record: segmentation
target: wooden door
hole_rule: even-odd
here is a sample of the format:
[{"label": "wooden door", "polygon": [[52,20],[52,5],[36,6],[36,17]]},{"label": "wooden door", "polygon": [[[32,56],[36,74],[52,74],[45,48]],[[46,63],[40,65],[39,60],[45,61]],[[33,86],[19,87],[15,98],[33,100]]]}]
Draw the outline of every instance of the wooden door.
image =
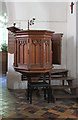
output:
[{"label": "wooden door", "polygon": [[62,35],[64,34],[53,34],[52,39],[52,64],[61,64],[61,45]]}]

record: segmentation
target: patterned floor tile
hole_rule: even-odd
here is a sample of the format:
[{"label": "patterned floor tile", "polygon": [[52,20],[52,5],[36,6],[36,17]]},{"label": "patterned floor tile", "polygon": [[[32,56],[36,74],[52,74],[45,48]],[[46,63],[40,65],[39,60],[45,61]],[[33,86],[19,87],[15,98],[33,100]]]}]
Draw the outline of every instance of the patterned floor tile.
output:
[{"label": "patterned floor tile", "polygon": [[[77,105],[76,101],[72,100],[61,100],[61,101],[59,100],[55,102],[57,103],[46,103],[48,102],[43,99],[43,95],[42,92],[38,98],[34,92],[33,95],[33,103],[31,104],[28,103],[30,102],[26,100],[26,95],[25,97],[26,91],[24,90],[18,90],[16,91],[12,90],[8,90],[6,87],[6,77],[4,77],[0,79],[1,81],[2,79],[2,91],[0,95],[1,96],[3,96],[0,99],[0,113],[1,111],[0,115],[2,115],[3,119],[1,120],[76,120],[76,119],[78,116],[78,103]],[[1,92],[1,87],[0,90]]]}]

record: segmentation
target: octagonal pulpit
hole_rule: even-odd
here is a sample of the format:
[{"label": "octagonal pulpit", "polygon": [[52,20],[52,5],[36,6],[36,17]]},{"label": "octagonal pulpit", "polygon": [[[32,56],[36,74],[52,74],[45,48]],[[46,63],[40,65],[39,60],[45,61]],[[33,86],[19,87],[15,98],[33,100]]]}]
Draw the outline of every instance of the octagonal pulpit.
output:
[{"label": "octagonal pulpit", "polygon": [[27,73],[28,72],[32,72],[30,71],[35,72],[33,71],[37,72],[41,71],[43,72],[47,72],[51,70],[52,68],[52,46],[51,41],[52,43],[51,39],[54,32],[45,30],[30,30],[26,31],[16,31],[15,36],[16,36],[15,49],[15,55],[14,60],[15,58],[14,62],[15,70]]},{"label": "octagonal pulpit", "polygon": [[[19,72],[21,72],[21,73],[26,75],[28,79],[28,81],[31,81],[31,79],[33,79],[32,81],[36,79],[42,74],[44,74],[51,71],[52,69],[52,36],[54,32],[53,31],[41,30],[28,30],[26,31],[18,29],[15,26],[7,28],[9,30],[14,34],[12,35],[11,35],[14,39],[13,38],[15,46],[14,47],[14,69]],[[8,43],[11,44],[11,42]]]}]

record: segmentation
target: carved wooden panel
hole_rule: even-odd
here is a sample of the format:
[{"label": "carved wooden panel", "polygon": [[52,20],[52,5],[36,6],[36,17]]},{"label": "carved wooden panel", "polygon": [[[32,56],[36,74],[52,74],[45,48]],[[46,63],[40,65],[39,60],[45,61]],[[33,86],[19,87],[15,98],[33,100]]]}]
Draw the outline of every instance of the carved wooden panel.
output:
[{"label": "carved wooden panel", "polygon": [[8,52],[12,54],[14,53],[15,49],[15,37],[12,32],[9,31],[8,34]]},{"label": "carved wooden panel", "polygon": [[17,56],[16,54],[17,58],[17,64],[20,64],[18,63],[23,64],[28,64],[28,45],[27,47],[28,43],[28,40],[24,38],[23,37],[21,41],[20,37],[18,40],[17,38],[17,43],[16,47],[17,53],[16,52]]},{"label": "carved wooden panel", "polygon": [[51,63],[50,62],[50,41],[48,40],[44,40],[44,47],[45,53],[44,51],[45,55],[45,64]]},{"label": "carved wooden panel", "polygon": [[51,46],[52,48],[51,43],[51,39],[53,32],[45,31],[36,31],[32,30],[30,31],[21,31],[16,33],[15,52],[16,50],[15,55],[15,62],[14,62],[16,67],[17,67],[28,70],[42,70],[46,69],[47,71],[52,68],[52,56],[51,49],[52,51]]},{"label": "carved wooden panel", "polygon": [[55,64],[61,64],[61,45],[62,35],[64,34],[53,34],[52,39],[52,63]]},{"label": "carved wooden panel", "polygon": [[31,57],[33,57],[29,60],[33,60],[30,62],[33,64],[41,64],[41,40],[37,40],[39,39],[35,40],[31,40],[30,44],[32,45],[30,47],[31,51],[29,52],[32,52]]}]

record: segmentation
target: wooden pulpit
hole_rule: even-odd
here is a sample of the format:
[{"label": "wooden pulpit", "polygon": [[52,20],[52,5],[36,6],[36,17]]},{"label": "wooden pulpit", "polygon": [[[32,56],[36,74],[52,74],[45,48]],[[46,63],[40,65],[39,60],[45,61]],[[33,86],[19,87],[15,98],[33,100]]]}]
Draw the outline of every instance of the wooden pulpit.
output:
[{"label": "wooden pulpit", "polygon": [[51,40],[53,33],[54,32],[43,30],[30,30],[28,31],[19,31],[15,33],[16,35],[15,51],[15,57],[14,66],[18,68],[18,69],[22,69],[26,71],[50,71],[48,70],[52,69],[52,51]]},{"label": "wooden pulpit", "polygon": [[[12,39],[9,39],[8,45],[9,43],[9,46],[12,42],[10,41],[12,40],[14,41],[14,45],[13,49],[10,49],[9,50],[10,54],[11,52],[12,54],[14,49],[14,69],[17,71],[23,73],[21,74],[26,74],[26,76],[27,76],[30,81],[31,79],[31,75],[34,79],[37,78],[38,78],[40,74],[43,74],[51,71],[52,69],[52,64],[54,63],[61,64],[61,60],[60,61],[59,58],[61,59],[61,52],[61,48],[59,49],[59,43],[61,46],[61,40],[62,34],[56,35],[58,34],[52,34],[54,33],[53,31],[41,30],[28,30],[26,31],[22,30],[18,30],[14,28],[16,27],[11,27],[7,29],[13,32],[12,37]],[[11,34],[12,33],[9,33],[9,37]],[[58,54],[58,49],[59,51],[60,49],[59,53]],[[57,49],[56,47],[57,45]],[[58,63],[57,61],[58,60]]]}]

